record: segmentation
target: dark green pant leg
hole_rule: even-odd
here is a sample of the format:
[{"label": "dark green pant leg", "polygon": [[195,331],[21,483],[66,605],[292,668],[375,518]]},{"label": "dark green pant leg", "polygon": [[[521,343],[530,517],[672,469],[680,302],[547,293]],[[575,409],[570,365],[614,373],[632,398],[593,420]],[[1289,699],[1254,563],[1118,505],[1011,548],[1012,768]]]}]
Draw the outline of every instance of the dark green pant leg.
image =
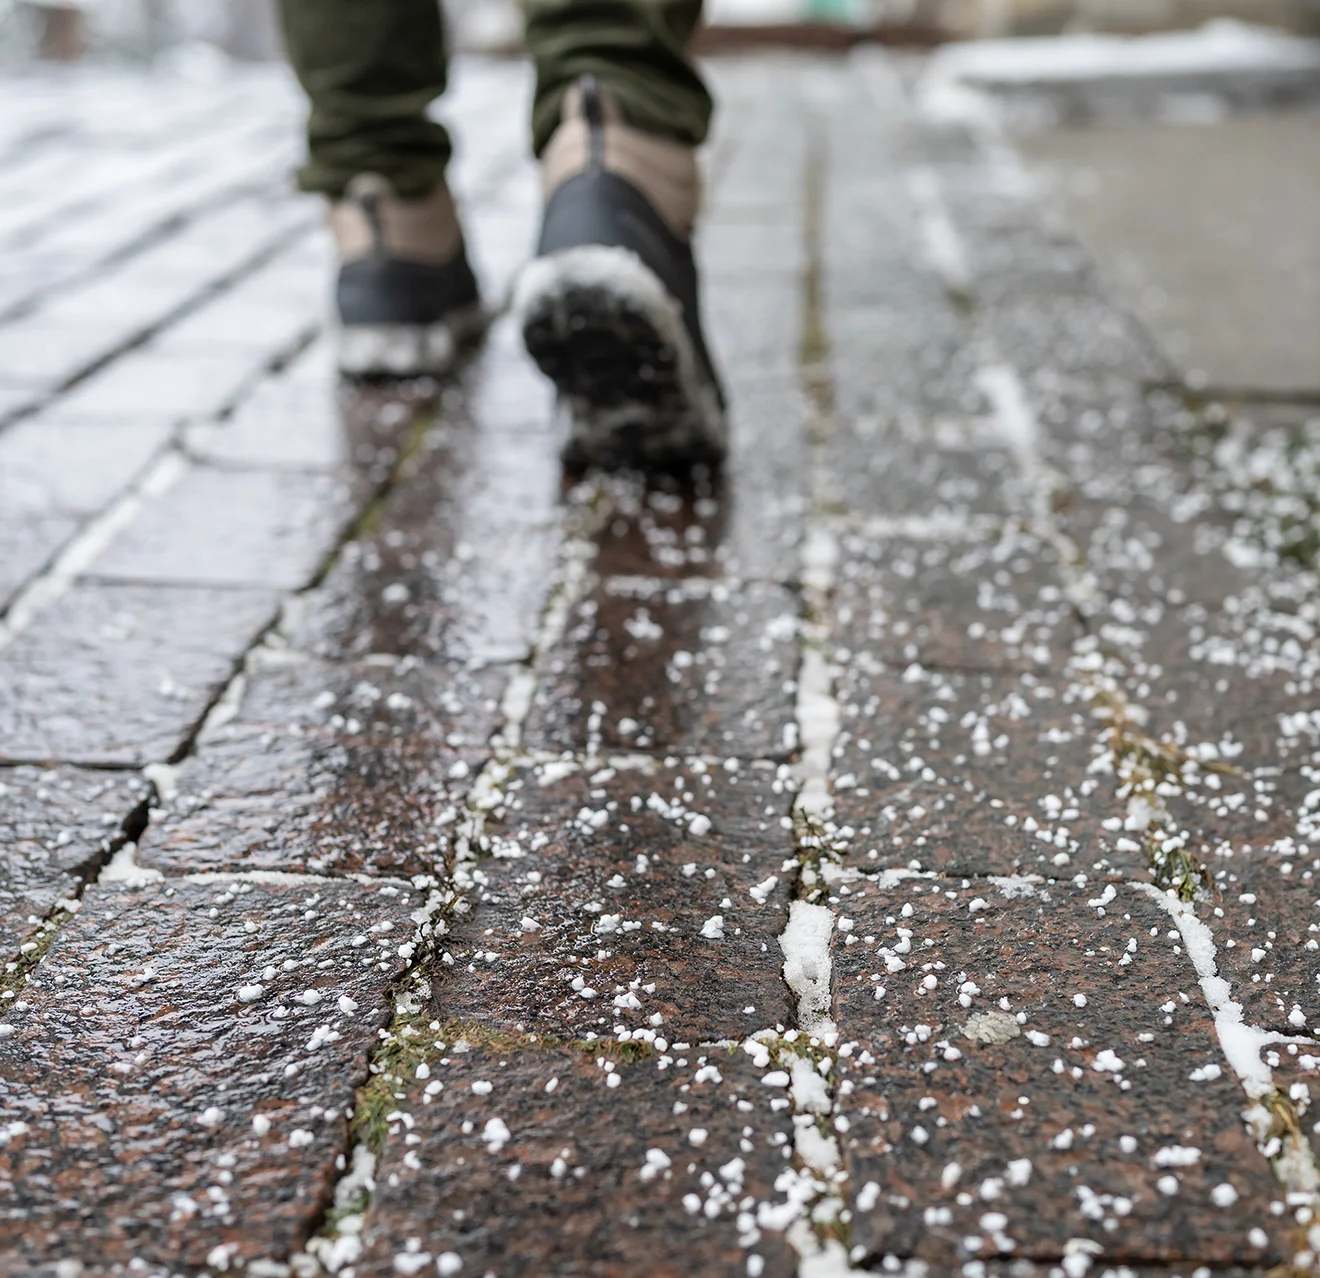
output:
[{"label": "dark green pant leg", "polygon": [[301,188],[337,197],[355,174],[372,171],[386,177],[402,196],[421,196],[441,180],[452,147],[445,129],[425,116],[428,105],[445,89],[447,71],[442,20],[438,0],[279,0],[289,59],[312,104],[308,127],[309,159],[298,175]]},{"label": "dark green pant leg", "polygon": [[593,73],[616,100],[627,123],[644,131],[696,146],[706,138],[712,107],[710,95],[685,50],[701,13],[701,0],[521,0],[526,22],[526,42],[536,68],[537,83],[533,117],[534,147],[539,155],[559,121],[564,93],[582,74]]}]

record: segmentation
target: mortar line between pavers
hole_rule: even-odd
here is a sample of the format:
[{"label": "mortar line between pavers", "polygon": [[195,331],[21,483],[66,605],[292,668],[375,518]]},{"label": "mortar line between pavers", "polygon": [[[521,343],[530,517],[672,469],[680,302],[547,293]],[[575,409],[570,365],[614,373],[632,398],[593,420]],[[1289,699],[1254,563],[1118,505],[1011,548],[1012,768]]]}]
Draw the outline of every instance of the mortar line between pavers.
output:
[{"label": "mortar line between pavers", "polygon": [[1214,934],[1188,904],[1150,884],[1135,883],[1132,888],[1150,898],[1172,918],[1182,937],[1212,1015],[1222,1052],[1251,1102],[1245,1117],[1263,1155],[1268,1160],[1287,1195],[1287,1203],[1297,1211],[1297,1224],[1310,1228],[1307,1233],[1308,1252],[1292,1259],[1299,1269],[1312,1268],[1320,1248],[1320,1224],[1313,1223],[1320,1177],[1310,1145],[1301,1131],[1295,1106],[1290,1114],[1280,1105],[1290,1105],[1273,1080],[1272,1067],[1261,1057],[1265,1047],[1290,1044],[1320,1047],[1320,1042],[1308,1037],[1271,1032],[1246,1022],[1242,1005],[1232,998],[1231,984],[1219,975]]},{"label": "mortar line between pavers", "polygon": [[531,712],[538,679],[538,664],[565,633],[570,615],[588,582],[590,560],[594,557],[595,547],[590,535],[596,523],[603,518],[603,510],[567,514],[568,530],[559,553],[559,560],[526,660],[512,673],[501,702],[502,724],[492,740],[493,748],[520,749],[526,721]]},{"label": "mortar line between pavers", "polygon": [[798,1278],[835,1278],[852,1272],[847,1245],[846,1177],[833,1124],[839,1115],[834,1090],[827,1080],[838,1032],[830,1016],[833,1001],[830,941],[836,916],[824,898],[829,864],[839,857],[830,820],[834,808],[828,779],[841,717],[834,689],[835,672],[828,659],[828,610],[839,558],[837,525],[829,516],[825,444],[833,428],[834,398],[828,367],[829,338],[824,319],[821,229],[828,160],[819,142],[807,150],[804,231],[806,257],[799,373],[811,411],[807,424],[809,507],[800,556],[801,650],[794,718],[798,734],[799,759],[794,768],[799,787],[791,809],[799,870],[780,947],[784,956],[783,975],[797,1006],[797,1027],[778,1036],[769,1030],[750,1037],[743,1046],[760,1069],[773,1061],[784,1068],[778,1081],[789,1088],[797,1168],[786,1169],[774,1186],[789,1198],[778,1222],[798,1256]]},{"label": "mortar line between pavers", "polygon": [[[1193,893],[1188,873],[1195,873],[1209,889],[1210,876],[1192,860],[1190,869],[1180,870],[1178,892],[1167,884],[1129,883],[1170,913],[1182,936],[1213,1018],[1223,1054],[1243,1085],[1250,1103],[1242,1119],[1281,1186],[1303,1232],[1303,1243],[1291,1263],[1298,1272],[1313,1272],[1320,1253],[1320,1225],[1315,1224],[1315,1208],[1320,1199],[1320,1168],[1301,1127],[1295,1103],[1273,1084],[1272,1070],[1259,1055],[1268,1043],[1288,1040],[1243,1023],[1241,1006],[1231,999],[1229,984],[1217,975],[1213,930],[1198,918],[1183,893]],[[1054,498],[1063,481],[1040,457],[1040,423],[1015,367],[992,358],[980,368],[977,378],[1023,475],[1036,532],[1059,552],[1064,589],[1083,623],[1097,602],[1097,590],[1088,576],[1079,551],[1054,518]],[[1102,667],[1075,654],[1070,667],[1097,700],[1102,694],[1110,701],[1110,740],[1121,741],[1122,724],[1134,725],[1138,717],[1116,686],[1101,682]],[[988,164],[1002,168],[1001,180],[1029,188],[1003,140],[973,129]],[[1158,779],[1148,766],[1145,824],[1170,822],[1167,806],[1155,787]],[[1147,855],[1154,876],[1168,878],[1170,848],[1147,841]],[[1116,758],[1116,779],[1122,780],[1123,756]],[[1119,787],[1118,796],[1134,787],[1130,782]],[[1139,762],[1129,765],[1129,776],[1138,771]],[[1154,749],[1163,746],[1140,735]],[[1131,795],[1126,824],[1132,820]]]},{"label": "mortar line between pavers", "polygon": [[389,1026],[380,1032],[380,1044],[368,1060],[366,1080],[355,1090],[353,1117],[338,1179],[321,1214],[312,1225],[302,1251],[291,1254],[290,1265],[297,1278],[309,1278],[353,1264],[361,1253],[359,1234],[373,1198],[375,1172],[381,1148],[373,1148],[373,1132],[364,1129],[361,1113],[365,1092],[376,1078],[389,1078],[380,1051],[414,1029],[409,1021],[430,999],[429,963],[437,957],[440,939],[448,933],[447,919],[466,903],[487,815],[497,804],[500,787],[520,753],[523,728],[531,710],[540,658],[563,636],[571,610],[587,579],[586,565],[593,553],[590,511],[583,523],[568,515],[570,525],[526,660],[510,677],[501,700],[501,722],[489,744],[489,754],[460,803],[461,814],[455,827],[453,865],[447,884],[437,884],[432,893],[437,905],[419,929],[419,949],[390,991],[396,1009]]},{"label": "mortar line between pavers", "polygon": [[[185,447],[185,427],[193,423],[180,422],[146,468],[65,544],[45,569],[30,580],[0,613],[0,652],[61,598],[80,577],[95,578],[92,565],[118,534],[126,529],[150,500],[163,496],[190,470],[201,464]],[[247,398],[272,372],[295,358],[315,340],[316,332],[309,327],[292,343],[275,351],[253,379],[239,391],[233,401],[205,420],[221,421]]]},{"label": "mortar line between pavers", "polygon": [[170,442],[140,476],[68,542],[47,570],[35,578],[17,594],[0,621],[0,652],[62,596],[119,534],[129,526],[150,500],[165,495],[191,467],[182,453]]},{"label": "mortar line between pavers", "polygon": [[[278,611],[234,661],[233,673],[210,704],[206,706],[168,762],[149,764],[140,770],[150,787],[149,796],[128,813],[120,827],[125,836],[89,863],[87,875],[80,879],[72,897],[53,908],[43,921],[44,942],[34,961],[17,970],[14,987],[20,989],[80,904],[87,887],[93,881],[140,883],[165,880],[162,872],[137,866],[135,859],[136,845],[150,823],[154,799],[168,798],[175,785],[174,765],[192,752],[203,728],[237,714],[246,682],[246,661],[279,626]],[[128,522],[148,496],[158,496],[172,486],[189,467],[175,441],[168,443],[129,494],[137,503],[125,514],[120,514],[103,540],[97,538],[79,554],[93,557],[124,523]],[[321,578],[357,531],[373,504],[389,492],[424,436],[426,429],[414,429],[387,477],[344,528],[311,580]],[[68,577],[42,606],[48,606],[65,591],[77,575],[77,563],[70,565]],[[6,632],[7,618],[0,618],[0,651],[13,635]]]},{"label": "mortar line between pavers", "polygon": [[[284,191],[288,184],[283,166],[272,165],[268,172],[255,173],[240,181],[158,219],[105,255],[88,262],[73,274],[46,288],[39,288],[0,309],[0,328],[20,323],[52,298],[57,298],[95,281],[101,274],[125,263],[193,226],[203,214],[223,209],[250,196]],[[23,251],[24,246],[7,241],[5,246],[13,251]]]},{"label": "mortar line between pavers", "polygon": [[[227,123],[218,136],[206,135],[208,143],[282,143],[292,158],[296,155],[287,143],[288,120],[271,120],[269,111],[252,114],[246,103],[235,128],[233,109],[239,102],[232,92],[216,98],[175,105],[177,118],[171,117],[172,130],[168,136],[132,139],[133,150],[142,152],[155,169],[144,181],[191,170],[195,164],[195,143],[190,149],[183,140],[195,138],[197,124],[222,119]],[[84,209],[105,201],[106,191],[93,185],[91,190],[76,191],[71,199],[66,193],[42,205],[40,201],[3,234],[3,248],[28,245],[35,230],[52,223],[59,229],[75,223]],[[69,137],[52,117],[27,142],[12,142],[2,153],[6,159],[20,151],[27,160],[36,151],[62,146],[66,149],[60,163],[76,162],[89,154],[85,138],[75,138],[74,148],[68,148]],[[139,173],[133,176],[140,187],[145,178]],[[251,96],[251,86],[245,86],[241,94]],[[130,140],[131,136],[120,138],[118,146]]]},{"label": "mortar line between pavers", "polygon": [[81,907],[83,894],[88,883],[127,846],[131,846],[147,825],[150,800],[147,796],[132,808],[112,835],[105,837],[79,870],[86,871],[78,881],[76,891],[71,895],[58,899],[44,917],[34,940],[23,944],[15,957],[6,957],[0,976],[0,1019],[13,1003],[64,927]]},{"label": "mortar line between pavers", "polygon": [[[1256,1146],[1284,1193],[1304,1236],[1286,1272],[1315,1273],[1320,1255],[1320,1225],[1314,1223],[1320,1196],[1320,1168],[1300,1125],[1300,1115],[1293,1099],[1273,1083],[1272,1071],[1259,1053],[1271,1043],[1310,1042],[1247,1025],[1226,981],[1217,975],[1216,945],[1212,928],[1196,915],[1194,903],[1216,889],[1207,868],[1189,851],[1159,789],[1176,773],[1176,786],[1183,788],[1182,768],[1194,759],[1145,735],[1138,726],[1139,712],[1119,691],[1117,679],[1107,678],[1102,665],[1089,664],[1084,656],[1071,667],[1094,701],[1108,705],[1109,726],[1101,732],[1101,742],[1108,736],[1118,801],[1126,800],[1122,827],[1140,838],[1131,840],[1133,850],[1143,851],[1155,883],[1135,881],[1122,874],[1119,880],[1150,898],[1170,915],[1183,940],[1214,1023],[1221,1051],[1243,1087],[1249,1104],[1241,1117]],[[1136,733],[1137,743],[1124,746],[1130,732]],[[1171,755],[1153,763],[1147,755]]]},{"label": "mortar line between pavers", "polygon": [[1227,386],[1222,384],[1190,385],[1181,379],[1146,379],[1142,386],[1149,391],[1163,391],[1187,397],[1200,404],[1216,401],[1226,401],[1236,406],[1264,405],[1307,406],[1320,405],[1320,390],[1313,386],[1288,389],[1246,386]]},{"label": "mortar line between pavers", "polygon": [[[314,233],[315,224],[310,216],[269,241],[225,275],[206,284],[172,310],[146,328],[138,331],[107,353],[81,369],[40,399],[0,419],[0,435],[18,423],[47,410],[63,396],[125,355],[144,347],[154,339],[207,304],[224,295],[301,239]],[[264,369],[274,366],[274,358]],[[300,346],[307,343],[300,337]]]}]

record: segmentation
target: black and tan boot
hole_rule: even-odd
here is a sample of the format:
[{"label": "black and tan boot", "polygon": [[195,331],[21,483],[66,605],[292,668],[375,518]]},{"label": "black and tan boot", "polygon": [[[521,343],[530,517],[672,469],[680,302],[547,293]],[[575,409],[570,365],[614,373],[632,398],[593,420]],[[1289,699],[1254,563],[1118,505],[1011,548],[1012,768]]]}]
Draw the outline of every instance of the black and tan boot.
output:
[{"label": "black and tan boot", "polygon": [[584,77],[567,96],[562,122],[541,157],[545,206],[538,255],[521,274],[513,300],[529,353],[556,384],[573,429],[563,460],[573,470],[593,465],[669,469],[720,462],[726,449],[725,399],[701,330],[697,274],[690,241],[701,189],[694,150],[623,125],[611,101],[591,77]]},{"label": "black and tan boot", "polygon": [[346,375],[400,377],[442,373],[450,367],[461,344],[480,333],[485,322],[476,281],[467,261],[462,234],[452,199],[443,183],[422,199],[398,197],[383,177],[364,173],[351,182],[343,198],[331,206],[330,220],[341,263],[337,286],[339,366]]}]

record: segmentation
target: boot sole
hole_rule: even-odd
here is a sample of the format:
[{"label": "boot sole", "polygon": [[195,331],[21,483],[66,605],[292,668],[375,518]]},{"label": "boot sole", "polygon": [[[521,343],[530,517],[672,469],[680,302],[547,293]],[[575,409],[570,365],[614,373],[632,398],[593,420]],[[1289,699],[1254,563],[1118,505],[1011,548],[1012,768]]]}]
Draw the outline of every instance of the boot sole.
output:
[{"label": "boot sole", "polygon": [[432,325],[340,325],[337,331],[337,359],[340,372],[350,378],[401,378],[442,375],[452,368],[463,346],[477,339],[487,326],[488,316],[483,307],[478,305],[453,311],[442,320]]},{"label": "boot sole", "polygon": [[726,422],[717,391],[703,372],[677,305],[654,274],[628,249],[585,245],[555,253],[528,264],[519,280],[513,303],[529,354],[556,386],[571,419],[571,434],[562,456],[568,469],[632,467],[645,470],[683,470],[699,464],[717,466],[726,454]]}]

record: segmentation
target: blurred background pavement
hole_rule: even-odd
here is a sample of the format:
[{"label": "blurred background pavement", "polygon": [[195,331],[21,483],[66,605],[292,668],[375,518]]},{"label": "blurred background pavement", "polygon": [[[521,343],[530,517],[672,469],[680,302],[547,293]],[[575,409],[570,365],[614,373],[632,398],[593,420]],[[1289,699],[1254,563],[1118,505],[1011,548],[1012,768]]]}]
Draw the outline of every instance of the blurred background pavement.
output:
[{"label": "blurred background pavement", "polygon": [[[934,108],[979,115],[1006,129],[1096,257],[1118,297],[1146,323],[1191,385],[1295,397],[1314,383],[1320,343],[1320,0],[708,0],[705,50],[726,54],[767,46],[844,47],[874,38],[905,48]],[[165,78],[219,80],[241,63],[277,62],[281,51],[272,0],[84,0],[74,5],[0,0],[0,74],[33,80],[33,105],[76,71],[58,64],[117,66]],[[459,50],[516,55],[520,26],[514,0],[449,0],[450,26]]]}]

